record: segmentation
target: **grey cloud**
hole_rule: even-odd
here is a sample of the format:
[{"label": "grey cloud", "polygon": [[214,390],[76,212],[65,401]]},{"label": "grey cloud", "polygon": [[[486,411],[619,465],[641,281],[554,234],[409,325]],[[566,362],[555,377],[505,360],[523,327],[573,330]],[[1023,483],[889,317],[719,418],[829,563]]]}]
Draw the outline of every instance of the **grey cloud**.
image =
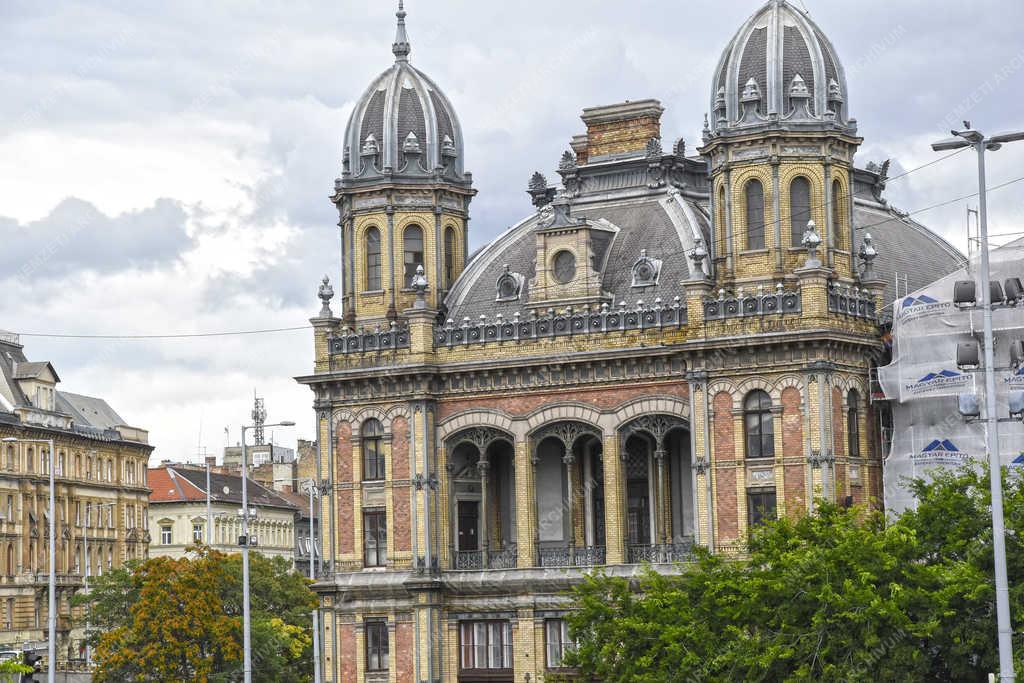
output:
[{"label": "grey cloud", "polygon": [[187,212],[177,201],[162,198],[149,208],[112,217],[105,215],[89,202],[68,197],[57,205],[46,218],[23,225],[10,218],[0,218],[0,272],[7,277],[28,280],[61,278],[77,270],[107,272],[149,267],[174,261],[193,244],[186,231]]}]

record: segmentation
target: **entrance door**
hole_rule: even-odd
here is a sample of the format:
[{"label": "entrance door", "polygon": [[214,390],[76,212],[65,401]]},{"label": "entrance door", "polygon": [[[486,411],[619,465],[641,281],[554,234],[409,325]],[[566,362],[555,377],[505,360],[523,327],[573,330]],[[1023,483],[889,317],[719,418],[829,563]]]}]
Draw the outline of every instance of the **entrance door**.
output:
[{"label": "entrance door", "polygon": [[463,551],[475,551],[479,549],[478,529],[479,525],[479,503],[475,501],[458,501],[458,550]]},{"label": "entrance door", "polygon": [[634,545],[647,545],[651,544],[650,525],[650,511],[648,493],[648,485],[646,480],[630,481],[627,486],[628,492],[628,543]]}]

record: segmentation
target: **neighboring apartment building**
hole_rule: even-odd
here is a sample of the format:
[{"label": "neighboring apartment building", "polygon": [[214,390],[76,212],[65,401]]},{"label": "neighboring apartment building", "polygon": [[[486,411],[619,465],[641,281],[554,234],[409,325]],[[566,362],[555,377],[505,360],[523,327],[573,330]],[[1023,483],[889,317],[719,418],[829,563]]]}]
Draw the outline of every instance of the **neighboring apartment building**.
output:
[{"label": "neighboring apartment building", "polygon": [[[165,463],[148,471],[152,493],[150,498],[149,523],[153,535],[150,556],[182,557],[197,543],[207,543],[215,549],[227,553],[239,553],[239,538],[242,534],[242,518],[241,476],[215,471],[210,473],[211,506],[213,530],[210,539],[207,533],[207,506],[206,470],[202,465]],[[249,533],[255,540],[254,550],[268,556],[280,556],[294,563],[295,555],[297,506],[271,489],[248,479],[248,504],[257,514],[250,520]]]},{"label": "neighboring apartment building", "polygon": [[[882,490],[882,455],[869,396],[869,374],[881,348],[881,319],[898,273],[911,291],[964,266],[963,256],[927,228],[889,206],[883,195],[888,164],[860,166],[855,160],[861,140],[839,52],[798,3],[770,0],[743,24],[708,77],[708,115],[700,144],[662,143],[660,102],[639,100],[583,110],[586,133],[574,137],[559,164],[559,187],[536,172],[526,188],[534,206],[523,219],[471,256],[469,210],[475,191],[457,113],[438,85],[409,61],[411,48],[401,4],[393,65],[374,79],[351,111],[332,199],[339,212],[341,311],[335,317],[329,280],[319,290],[324,307],[313,321],[315,366],[300,382],[310,386],[319,422],[320,475],[332,485],[321,506],[327,574],[316,586],[323,604],[325,681],[536,682],[559,670],[565,646],[566,591],[596,566],[618,576],[634,575],[645,562],[667,573],[698,544],[723,555],[743,553],[750,528],[775,515],[806,515],[816,498],[878,506]],[[683,78],[695,67],[674,51],[649,58],[677,61]]]},{"label": "neighboring apartment building", "polygon": [[47,627],[49,458],[47,445],[36,440],[53,440],[55,449],[56,503],[58,520],[56,558],[58,613],[58,659],[82,659],[82,629],[72,622],[68,598],[84,586],[85,574],[100,574],[130,559],[146,559],[150,540],[147,528],[147,462],[152,451],[146,431],[129,425],[102,399],[57,390],[60,378],[50,362],[29,362],[17,335],[0,332],[0,439],[18,438],[18,442],[0,442],[0,628],[0,649],[20,649],[25,643],[45,643]]}]

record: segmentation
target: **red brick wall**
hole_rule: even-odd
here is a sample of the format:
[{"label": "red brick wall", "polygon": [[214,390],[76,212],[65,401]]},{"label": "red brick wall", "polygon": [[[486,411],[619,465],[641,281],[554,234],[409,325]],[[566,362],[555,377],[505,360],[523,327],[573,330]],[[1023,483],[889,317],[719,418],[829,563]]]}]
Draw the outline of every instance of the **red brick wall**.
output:
[{"label": "red brick wall", "polygon": [[[736,472],[732,469],[713,469],[713,475],[716,481],[717,493],[716,517],[718,525],[718,540],[723,543],[734,542],[738,537]],[[732,396],[726,392],[721,392],[714,397],[713,404],[714,413],[713,430],[713,454],[715,462],[730,461],[736,459],[732,410],[733,406]]]},{"label": "red brick wall", "polygon": [[394,551],[399,552],[407,552],[411,550],[411,528],[410,505],[411,490],[409,486],[402,486],[393,488],[393,509],[392,532],[394,536]]},{"label": "red brick wall", "polygon": [[337,479],[338,483],[351,483],[353,479],[352,444],[352,426],[348,421],[343,421],[338,424],[336,428],[336,444],[335,455],[337,471]]},{"label": "red brick wall", "polygon": [[[848,450],[846,440],[846,416],[843,404],[843,396],[841,391],[834,387],[832,391],[833,450],[833,454],[838,457],[843,456],[848,456]],[[836,484],[836,502],[842,504],[848,493],[846,483],[846,465],[837,463],[835,468]]]},{"label": "red brick wall", "polygon": [[455,414],[472,409],[490,409],[499,410],[515,416],[525,415],[552,403],[568,400],[588,404],[599,410],[609,410],[635,398],[668,396],[686,400],[689,396],[689,388],[687,382],[672,382],[644,386],[624,387],[610,387],[581,391],[542,391],[526,394],[509,394],[492,397],[478,397],[445,401],[438,406],[438,420],[442,421]]},{"label": "red brick wall", "polygon": [[395,669],[398,683],[415,683],[415,675],[413,655],[414,647],[414,640],[413,625],[410,621],[396,624],[395,635],[395,650],[396,654]]},{"label": "red brick wall", "polygon": [[[803,416],[801,410],[801,391],[794,387],[788,387],[781,393],[783,440],[783,455],[787,458],[802,458],[804,454]],[[794,516],[802,514],[807,511],[805,465],[785,465],[784,470],[784,497],[787,514]]]},{"label": "red brick wall", "polygon": [[394,418],[391,428],[392,434],[391,448],[392,468],[391,478],[397,480],[410,479],[409,424],[408,419],[402,415]]},{"label": "red brick wall", "polygon": [[340,672],[340,683],[356,682],[357,678],[356,641],[355,626],[351,624],[340,624],[335,632],[339,642],[340,658],[338,665]]},{"label": "red brick wall", "polygon": [[354,514],[353,493],[352,489],[337,490],[338,504],[337,517],[338,549],[338,553],[350,553],[354,551]]}]

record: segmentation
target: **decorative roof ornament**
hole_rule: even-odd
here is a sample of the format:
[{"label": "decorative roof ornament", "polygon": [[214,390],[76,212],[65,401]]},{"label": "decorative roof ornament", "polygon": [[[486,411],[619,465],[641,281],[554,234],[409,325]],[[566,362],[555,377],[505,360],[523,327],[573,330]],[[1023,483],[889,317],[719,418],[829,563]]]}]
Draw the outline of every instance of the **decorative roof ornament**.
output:
[{"label": "decorative roof ornament", "polygon": [[675,156],[681,159],[685,158],[686,152],[686,143],[685,139],[681,137],[676,142],[673,148],[673,152]]},{"label": "decorative roof ornament", "polygon": [[406,29],[405,19],[407,15],[404,9],[404,0],[399,0],[398,12],[396,12],[397,22],[396,36],[392,51],[396,57],[396,61],[408,61],[408,57],[411,51],[411,46]]},{"label": "decorative roof ornament", "polygon": [[646,157],[649,159],[660,159],[663,154],[663,149],[661,139],[657,137],[652,137],[648,142],[646,146]]},{"label": "decorative roof ornament", "polygon": [[410,284],[410,288],[414,290],[416,294],[416,301],[414,305],[415,308],[426,308],[425,294],[428,287],[428,282],[422,264],[417,266],[415,274],[411,280]]},{"label": "decorative roof ornament", "polygon": [[541,172],[535,172],[532,176],[529,182],[527,192],[531,196],[533,205],[538,208],[550,204],[556,193],[556,188],[550,187],[546,178]]},{"label": "decorative roof ornament", "polygon": [[804,266],[807,268],[819,268],[823,265],[818,257],[817,252],[822,240],[817,232],[815,220],[810,220],[804,233],[802,238],[801,243],[808,251],[808,256]]},{"label": "decorative roof ornament", "polygon": [[379,150],[378,143],[375,136],[372,133],[368,135],[363,144],[361,154],[365,156],[374,156],[378,154]]},{"label": "decorative roof ornament", "polygon": [[862,280],[868,281],[874,279],[873,262],[877,256],[877,252],[873,245],[873,239],[870,233],[865,233],[862,244],[860,248],[858,256],[864,262],[864,268],[862,272]]},{"label": "decorative roof ornament", "polygon": [[571,151],[567,150],[563,153],[559,165],[559,171],[574,171],[577,167],[577,160],[575,154]]},{"label": "decorative roof ornament", "polygon": [[800,74],[796,74],[792,80],[789,88],[790,110],[786,117],[792,119],[807,119],[812,118],[809,108],[809,103],[811,95],[805,81]]},{"label": "decorative roof ornament", "polygon": [[695,247],[689,254],[690,259],[692,260],[696,271],[700,271],[703,276],[704,272],[704,263],[708,256],[709,256],[703,237],[698,237],[695,242]]},{"label": "decorative roof ornament", "polygon": [[318,317],[322,318],[333,318],[333,313],[330,307],[330,303],[335,293],[330,283],[329,277],[325,275],[322,280],[318,292],[318,296],[322,303],[322,307]]},{"label": "decorative roof ornament", "polygon": [[709,141],[712,135],[709,122],[709,117],[706,112],[704,115],[704,123],[702,133],[702,138],[705,143]]},{"label": "decorative roof ornament", "polygon": [[422,151],[417,137],[414,132],[410,131],[403,144],[403,151],[408,154],[418,154]]},{"label": "decorative roof ornament", "polygon": [[754,78],[750,78],[747,82],[743,89],[741,98],[742,112],[740,123],[757,123],[764,120],[759,111],[762,100],[760,88],[757,82]]},{"label": "decorative roof ornament", "polygon": [[810,93],[808,89],[805,81],[799,73],[794,76],[794,77],[791,83],[789,94],[791,98],[795,98],[806,99],[810,97]]},{"label": "decorative roof ornament", "polygon": [[442,156],[447,157],[453,157],[457,156],[457,149],[452,139],[449,135],[445,134],[443,138],[441,148]]}]

